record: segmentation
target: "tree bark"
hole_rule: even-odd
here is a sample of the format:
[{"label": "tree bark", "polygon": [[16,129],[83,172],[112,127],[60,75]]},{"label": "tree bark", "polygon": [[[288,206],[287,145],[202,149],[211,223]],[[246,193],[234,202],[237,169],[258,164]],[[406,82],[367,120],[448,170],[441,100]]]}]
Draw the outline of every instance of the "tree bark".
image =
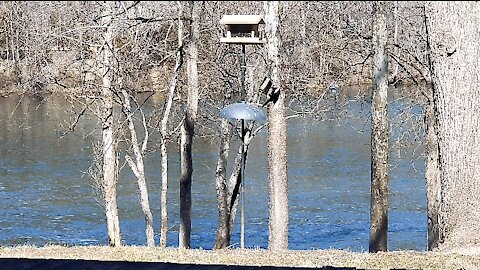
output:
[{"label": "tree bark", "polygon": [[183,4],[178,0],[179,11],[178,12],[178,27],[177,32],[178,40],[178,44],[176,56],[176,61],[172,78],[169,85],[169,91],[161,123],[161,166],[162,170],[161,205],[161,230],[160,245],[162,248],[166,248],[166,244],[168,228],[167,196],[168,186],[168,164],[167,141],[168,130],[167,126],[176,87],[177,87],[178,78],[180,69],[183,62],[183,24],[182,20],[183,12]]},{"label": "tree bark", "polygon": [[187,105],[184,122],[181,128],[181,141],[180,145],[181,167],[180,192],[180,217],[179,240],[179,247],[184,248],[190,248],[191,224],[191,213],[192,205],[191,192],[193,167],[192,162],[192,148],[194,132],[194,127],[197,113],[198,103],[198,74],[197,70],[198,52],[197,44],[199,40],[199,28],[200,2],[191,1],[191,21],[190,40],[188,46],[187,71],[188,84]]},{"label": "tree bark", "polygon": [[[425,160],[425,179],[427,195],[427,220],[428,224],[427,243],[427,249],[432,250],[438,247],[440,234],[438,221],[439,207],[441,198],[440,189],[441,185],[440,178],[438,136],[436,128],[436,122],[434,96],[431,74],[426,78],[429,78],[427,85],[428,87],[426,94],[427,98],[427,104],[424,119],[426,133]],[[424,15],[426,30],[427,28],[427,48],[430,49],[426,16],[426,12]],[[428,56],[428,66],[430,72],[432,69],[432,60],[429,51]]]},{"label": "tree bark", "polygon": [[230,244],[230,220],[228,200],[228,187],[226,179],[227,165],[230,140],[230,127],[227,119],[221,119],[221,129],[222,133],[221,136],[219,157],[216,169],[216,188],[218,213],[219,211],[218,225],[214,249],[220,249],[227,248]]},{"label": "tree bark", "polygon": [[435,126],[435,116],[433,96],[433,91],[429,91],[427,107],[425,113],[426,142],[425,155],[425,174],[427,197],[427,206],[428,236],[428,250],[432,250],[438,246],[439,236],[439,229],[438,220],[440,197],[440,186],[439,169],[438,141]]},{"label": "tree bark", "polygon": [[105,43],[103,49],[103,67],[102,90],[103,105],[102,122],[102,140],[103,170],[102,189],[104,195],[108,234],[108,241],[110,246],[122,246],[121,241],[117,201],[117,165],[114,132],[113,107],[112,72],[113,74],[113,31],[112,18],[114,2],[105,1],[104,8],[101,24],[105,29],[103,39]]},{"label": "tree bark", "polygon": [[285,92],[281,88],[279,50],[279,45],[280,41],[278,30],[279,16],[278,11],[279,1],[265,1],[264,6],[266,15],[265,19],[268,51],[268,60],[273,87],[279,92],[277,100],[271,103],[268,108],[268,150],[269,172],[269,188],[270,192],[269,209],[269,250],[276,251],[288,249],[288,192],[287,175],[286,140],[287,136],[285,110]]},{"label": "tree bark", "polygon": [[373,64],[372,119],[371,144],[371,199],[369,252],[387,251],[388,215],[388,153],[389,149],[388,144],[389,135],[387,99],[388,81],[387,74],[388,76],[387,42],[388,38],[386,13],[387,11],[386,2],[373,2],[373,52]]},{"label": "tree bark", "polygon": [[[480,110],[478,104],[480,97],[480,28],[479,24],[480,4],[476,2],[433,2],[426,2],[425,8],[427,32],[430,56],[433,87],[433,99],[435,114],[435,130],[438,141],[438,160],[439,176],[438,183],[433,177],[428,188],[433,203],[439,195],[438,216],[438,249],[445,249],[478,247],[480,242],[480,215],[478,211],[480,207],[480,172],[477,168],[480,164],[480,138],[478,132],[480,128]],[[437,188],[432,184],[439,183]]]}]

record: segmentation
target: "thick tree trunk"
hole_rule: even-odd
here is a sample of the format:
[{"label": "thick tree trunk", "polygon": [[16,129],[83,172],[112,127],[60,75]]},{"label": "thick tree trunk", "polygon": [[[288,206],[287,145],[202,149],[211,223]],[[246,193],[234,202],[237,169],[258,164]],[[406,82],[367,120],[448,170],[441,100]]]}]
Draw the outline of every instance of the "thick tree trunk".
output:
[{"label": "thick tree trunk", "polygon": [[199,25],[200,3],[191,1],[190,5],[192,6],[191,13],[192,22],[191,20],[190,40],[188,46],[187,73],[188,82],[187,107],[185,114],[185,119],[181,129],[181,141],[180,145],[181,167],[180,192],[180,218],[179,241],[179,247],[190,248],[191,222],[191,217],[192,201],[191,197],[192,175],[193,170],[192,161],[192,148],[194,132],[194,126],[196,118],[198,105],[198,76],[197,67],[198,53],[197,44],[199,40]]},{"label": "thick tree trunk", "polygon": [[178,4],[179,8],[178,15],[178,28],[177,32],[178,40],[178,44],[176,56],[176,63],[174,69],[172,78],[169,87],[169,91],[161,124],[161,164],[162,174],[161,197],[161,226],[160,247],[165,248],[166,244],[168,228],[167,200],[168,182],[168,164],[167,141],[168,129],[167,125],[175,91],[177,85],[179,73],[183,60],[183,24],[182,20],[183,10],[183,5],[179,0]]},{"label": "thick tree trunk", "polygon": [[[440,234],[438,220],[439,208],[441,197],[440,190],[441,190],[439,161],[438,136],[435,126],[436,126],[434,91],[432,83],[431,74],[429,74],[428,78],[426,97],[427,95],[427,106],[425,112],[424,121],[426,133],[425,160],[425,179],[427,195],[427,223],[428,221],[427,246],[428,250],[432,250],[438,247]],[[429,51],[428,64],[429,71],[432,71],[432,61]],[[427,28],[427,48],[430,48],[429,42],[428,27]],[[425,26],[427,26],[426,13],[424,15],[425,22]]]},{"label": "thick tree trunk", "polygon": [[214,249],[220,249],[227,248],[230,244],[230,234],[231,228],[229,220],[230,220],[230,214],[228,202],[228,187],[226,179],[227,165],[230,142],[230,126],[227,119],[221,119],[221,132],[222,130],[220,145],[220,151],[216,169],[216,188],[217,200],[219,216],[218,221],[219,219]]},{"label": "thick tree trunk", "polygon": [[264,1],[266,17],[265,16],[268,53],[268,59],[273,87],[279,92],[278,99],[270,104],[268,110],[268,150],[269,172],[269,183],[270,195],[269,206],[270,210],[269,219],[269,249],[273,251],[285,250],[288,249],[288,196],[287,173],[286,145],[287,137],[285,110],[285,92],[281,88],[279,52],[279,41],[278,25],[279,19],[278,8],[279,4],[278,1]]},{"label": "thick tree trunk", "polygon": [[387,100],[388,80],[387,76],[388,70],[387,49],[386,49],[388,37],[386,13],[387,11],[386,2],[374,2],[373,7],[374,16],[373,25],[373,71],[372,114],[371,149],[371,195],[369,252],[387,251],[388,213],[388,153],[389,149],[388,145],[389,137],[388,114]]},{"label": "thick tree trunk", "polygon": [[433,95],[433,91],[429,91],[428,104],[425,113],[426,141],[425,156],[425,175],[427,195],[428,241],[428,250],[432,250],[438,246],[439,236],[439,231],[438,218],[440,198],[440,179],[438,159],[439,159],[438,150],[438,141],[435,126],[435,117]]},{"label": "thick tree trunk", "polygon": [[478,104],[480,97],[480,23],[480,2],[435,2],[426,2],[425,10],[434,92],[433,96],[436,121],[435,132],[437,133],[438,147],[439,187],[430,186],[432,196],[439,194],[438,233],[438,239],[439,249],[478,247],[480,242],[480,200],[478,194],[480,194],[480,139],[479,133],[480,127],[480,110]]},{"label": "thick tree trunk", "polygon": [[103,172],[102,187],[105,203],[109,245],[112,246],[122,246],[121,241],[117,201],[117,165],[114,132],[113,105],[113,92],[111,88],[113,68],[112,62],[113,52],[113,28],[112,24],[113,2],[104,2],[104,15],[102,18],[102,26],[105,27],[104,38],[105,44],[103,50],[103,64],[104,68],[103,72],[102,85],[103,110],[102,117],[102,142],[103,164]]}]

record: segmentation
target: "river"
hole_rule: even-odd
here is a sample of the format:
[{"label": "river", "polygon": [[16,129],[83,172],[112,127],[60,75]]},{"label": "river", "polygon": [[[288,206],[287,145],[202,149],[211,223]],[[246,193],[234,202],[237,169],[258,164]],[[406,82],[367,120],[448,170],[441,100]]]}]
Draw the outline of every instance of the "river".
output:
[{"label": "river", "polygon": [[[70,105],[51,98],[19,97],[0,98],[0,246],[10,246],[26,244],[40,246],[48,244],[75,245],[107,245],[106,223],[102,204],[87,172],[92,160],[92,143],[98,142],[97,121],[93,116],[82,117],[74,132],[61,137],[63,126],[72,121],[73,116],[65,111]],[[356,251],[368,251],[370,191],[370,136],[366,119],[334,121],[306,121],[301,118],[290,118],[288,124],[289,248],[306,250],[335,248]],[[398,152],[393,150],[390,156],[389,187],[389,223],[388,242],[389,250],[426,250],[427,234],[426,201],[422,150],[413,144]],[[217,216],[215,185],[215,170],[218,154],[218,146],[196,138],[193,151],[194,173],[192,192],[192,248],[211,249],[214,245]],[[249,248],[268,248],[268,167],[265,129],[252,140],[245,172],[246,202],[245,246]],[[136,179],[126,166],[122,171],[118,186],[120,219],[122,238],[126,245],[146,245],[143,216],[139,202],[139,195]],[[172,145],[169,152],[169,181],[168,205],[170,230],[167,239],[167,246],[178,247],[179,191],[178,187],[179,163],[178,152]],[[160,153],[151,150],[146,156],[146,174],[158,243],[160,203]],[[239,217],[232,236],[232,245],[238,248],[240,240]]]}]

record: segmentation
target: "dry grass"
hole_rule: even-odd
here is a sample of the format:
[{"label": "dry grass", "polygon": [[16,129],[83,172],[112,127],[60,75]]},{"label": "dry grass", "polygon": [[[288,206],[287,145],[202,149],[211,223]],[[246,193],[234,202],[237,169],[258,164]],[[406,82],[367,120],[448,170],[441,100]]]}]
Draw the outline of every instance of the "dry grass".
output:
[{"label": "dry grass", "polygon": [[105,246],[69,247],[51,245],[43,247],[25,246],[0,248],[0,258],[35,258],[58,259],[72,259],[118,261],[165,262],[187,264],[209,264],[232,265],[265,266],[310,267],[321,267],[325,266],[342,267],[352,267],[366,269],[480,269],[480,257],[478,251],[446,252],[429,252],[399,251],[373,254],[352,252],[337,250],[289,251],[275,253],[259,249],[234,249],[217,251],[192,249],[186,250],[169,248],[165,249],[134,246],[129,246],[114,248]]}]

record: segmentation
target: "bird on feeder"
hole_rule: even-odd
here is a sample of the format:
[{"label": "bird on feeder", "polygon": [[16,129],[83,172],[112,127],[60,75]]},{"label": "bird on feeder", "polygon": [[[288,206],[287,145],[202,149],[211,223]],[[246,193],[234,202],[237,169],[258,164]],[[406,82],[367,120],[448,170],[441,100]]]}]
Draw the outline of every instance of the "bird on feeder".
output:
[{"label": "bird on feeder", "polygon": [[280,93],[280,88],[275,86],[273,86],[273,84],[270,78],[269,77],[265,77],[265,78],[261,86],[260,85],[260,90],[267,95],[267,99],[262,105],[262,107],[264,107],[269,103],[271,102],[276,103],[277,99],[278,100]]}]

